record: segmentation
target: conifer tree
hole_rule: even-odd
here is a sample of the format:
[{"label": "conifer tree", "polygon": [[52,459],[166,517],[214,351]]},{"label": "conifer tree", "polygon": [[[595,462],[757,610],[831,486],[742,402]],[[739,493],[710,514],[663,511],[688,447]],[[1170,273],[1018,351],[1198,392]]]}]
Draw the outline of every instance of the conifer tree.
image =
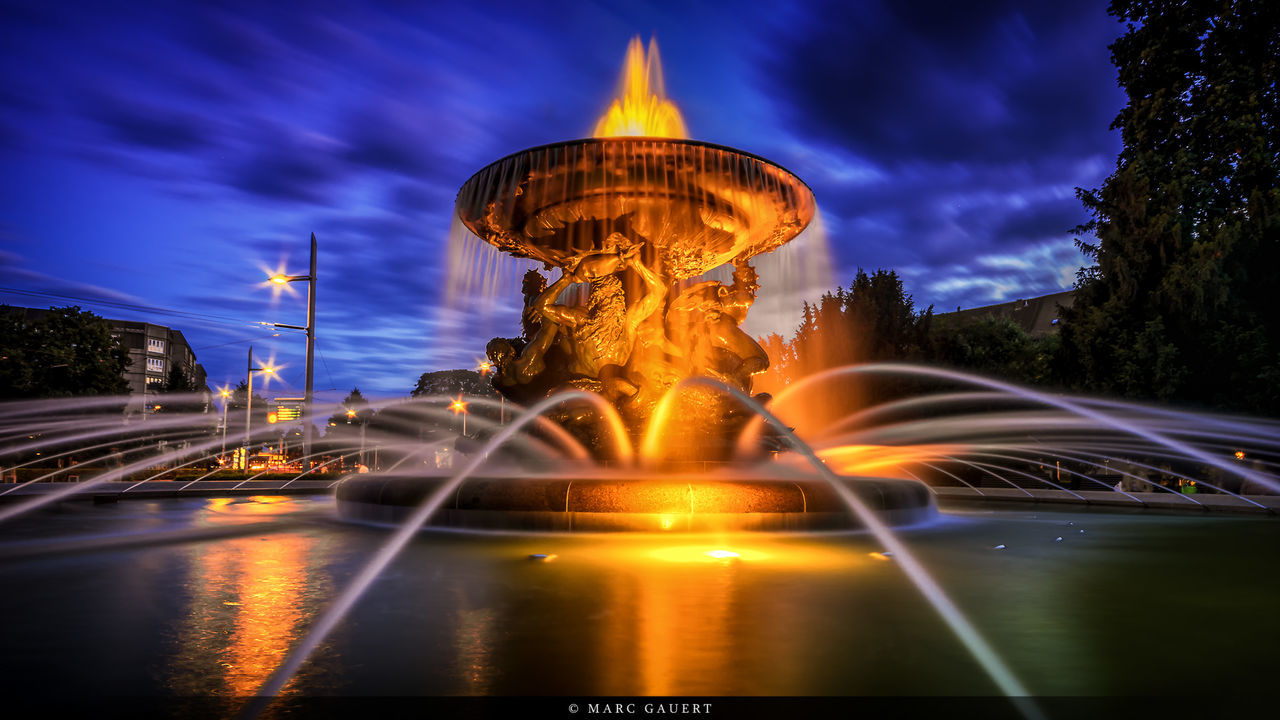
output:
[{"label": "conifer tree", "polygon": [[1122,133],[1123,147],[1114,173],[1097,189],[1077,193],[1094,219],[1077,229],[1081,248],[1097,262],[1080,273],[1074,307],[1065,315],[1059,371],[1080,389],[1271,414],[1280,413],[1280,313],[1275,312],[1280,262],[1280,139],[1277,82],[1280,69],[1280,4],[1269,0],[1114,0],[1108,12],[1126,23],[1126,32],[1110,48],[1128,102],[1112,125]]}]

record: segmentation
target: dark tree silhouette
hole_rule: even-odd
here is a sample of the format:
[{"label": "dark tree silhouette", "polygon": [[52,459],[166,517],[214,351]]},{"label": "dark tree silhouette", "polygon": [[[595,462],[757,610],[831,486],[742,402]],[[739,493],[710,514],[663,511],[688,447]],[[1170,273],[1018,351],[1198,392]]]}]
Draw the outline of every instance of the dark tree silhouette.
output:
[{"label": "dark tree silhouette", "polygon": [[1280,265],[1280,111],[1280,3],[1264,0],[1175,2],[1171,0],[1114,0],[1108,12],[1127,23],[1127,31],[1110,47],[1128,103],[1113,123],[1125,143],[1113,174],[1097,189],[1077,193],[1094,219],[1077,229],[1080,247],[1097,262],[1080,273],[1074,307],[1065,314],[1060,370],[1079,389],[1270,414],[1280,413],[1280,314],[1274,312],[1277,270]]}]

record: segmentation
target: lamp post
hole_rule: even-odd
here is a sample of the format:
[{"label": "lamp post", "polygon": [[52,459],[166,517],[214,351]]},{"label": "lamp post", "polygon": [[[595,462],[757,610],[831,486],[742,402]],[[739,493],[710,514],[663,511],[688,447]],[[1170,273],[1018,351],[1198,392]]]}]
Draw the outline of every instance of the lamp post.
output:
[{"label": "lamp post", "polygon": [[467,403],[462,401],[462,394],[452,401],[449,408],[456,414],[462,414],[462,435],[466,437],[466,431]]},{"label": "lamp post", "polygon": [[[482,361],[478,367],[482,381],[487,377],[488,373],[494,371],[494,367],[492,363],[488,361]],[[500,425],[505,425],[505,396],[499,392],[500,404]]]},{"label": "lamp post", "polygon": [[312,423],[312,408],[314,379],[315,315],[317,264],[317,240],[313,232],[310,241],[310,254],[309,275],[290,275],[278,274],[271,277],[271,282],[281,285],[291,282],[304,281],[308,282],[308,305],[306,326],[300,326],[278,323],[267,323],[275,327],[300,330],[306,330],[306,352],[305,381],[303,409],[304,431],[304,455],[310,464],[313,428]]},{"label": "lamp post", "polygon": [[253,367],[252,345],[248,350],[246,416],[244,446],[244,470],[248,472],[249,453],[251,438],[252,397],[253,383],[253,372],[261,372],[270,375],[275,373],[275,368],[271,366],[266,366],[258,368]]},{"label": "lamp post", "polygon": [[219,393],[223,401],[222,424],[222,447],[220,457],[224,466],[225,464],[226,443],[227,427],[227,412],[229,403],[229,399],[232,393],[228,387],[219,388]]},{"label": "lamp post", "polygon": [[[367,417],[360,422],[361,431],[360,438],[359,465],[366,466],[365,457],[366,439]],[[349,421],[357,418],[358,414],[356,410],[352,408],[347,408],[346,413]]]}]

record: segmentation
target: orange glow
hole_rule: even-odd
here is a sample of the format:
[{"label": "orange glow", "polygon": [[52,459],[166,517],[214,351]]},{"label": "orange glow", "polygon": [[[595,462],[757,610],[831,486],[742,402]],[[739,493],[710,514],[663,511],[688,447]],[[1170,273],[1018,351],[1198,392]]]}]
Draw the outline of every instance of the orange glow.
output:
[{"label": "orange glow", "polygon": [[[264,537],[256,536],[195,544],[188,550],[193,571],[184,588],[189,604],[176,631],[176,655],[166,665],[169,689],[177,694],[237,698],[253,694],[299,638],[308,621],[331,594],[330,580],[316,565],[318,539],[303,533],[274,533]],[[283,497],[257,496],[248,501],[210,500],[205,518],[210,524],[247,520],[262,521],[262,515],[286,515],[299,509],[297,502]],[[297,688],[291,682],[284,694],[293,695]],[[321,665],[328,661],[322,652],[317,659]]]},{"label": "orange glow", "polygon": [[911,479],[912,476],[901,470],[901,466],[923,461],[927,461],[955,453],[960,448],[948,445],[918,445],[896,446],[862,445],[845,445],[818,451],[819,456],[836,472],[843,474],[858,474]]},{"label": "orange glow", "polygon": [[270,424],[275,424],[278,420],[278,416],[276,412],[269,412],[267,416],[267,422]]},{"label": "orange glow", "polygon": [[1234,457],[1238,460],[1244,460],[1246,456],[1244,450],[1239,450],[1234,453]]},{"label": "orange glow", "polygon": [[462,401],[462,396],[460,395],[452,401],[449,407],[455,414],[460,413],[467,414],[467,403]]},{"label": "orange glow", "polygon": [[650,557],[662,561],[674,563],[704,563],[723,562],[729,560],[738,560],[751,562],[769,559],[770,554],[758,550],[742,549],[734,551],[721,548],[708,548],[704,546],[676,546],[657,548],[650,553]]},{"label": "orange glow", "polygon": [[651,39],[647,55],[640,39],[638,35],[631,40],[627,50],[618,96],[598,122],[593,133],[594,137],[640,136],[648,137],[687,138],[684,122],[676,106],[665,98],[661,68],[656,40]]},{"label": "orange glow", "polygon": [[346,410],[346,416],[349,418],[355,418],[357,414],[357,412],[353,409],[350,409]]},{"label": "orange glow", "polygon": [[258,267],[266,278],[258,286],[270,288],[273,303],[277,301],[281,293],[288,293],[296,297],[300,295],[292,283],[292,276],[287,273],[287,259],[283,258],[273,267],[259,263]]}]

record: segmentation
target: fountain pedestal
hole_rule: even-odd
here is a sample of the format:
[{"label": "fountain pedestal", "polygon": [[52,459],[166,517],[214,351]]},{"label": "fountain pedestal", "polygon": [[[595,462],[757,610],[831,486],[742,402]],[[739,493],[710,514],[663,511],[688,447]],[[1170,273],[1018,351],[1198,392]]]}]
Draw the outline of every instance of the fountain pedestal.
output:
[{"label": "fountain pedestal", "polygon": [[[783,531],[851,529],[861,527],[826,481],[812,477],[774,473],[753,475],[749,472],[688,474],[670,473],[657,477],[632,473],[603,471],[587,474],[513,477],[490,474],[470,478],[451,491],[449,497],[427,522],[432,526],[483,529],[565,531]],[[336,494],[340,516],[348,520],[399,525],[427,498],[448,483],[448,476],[350,476],[338,486]],[[920,482],[888,478],[848,477],[839,479],[889,525],[913,524],[932,518],[936,513],[932,492]]]}]

